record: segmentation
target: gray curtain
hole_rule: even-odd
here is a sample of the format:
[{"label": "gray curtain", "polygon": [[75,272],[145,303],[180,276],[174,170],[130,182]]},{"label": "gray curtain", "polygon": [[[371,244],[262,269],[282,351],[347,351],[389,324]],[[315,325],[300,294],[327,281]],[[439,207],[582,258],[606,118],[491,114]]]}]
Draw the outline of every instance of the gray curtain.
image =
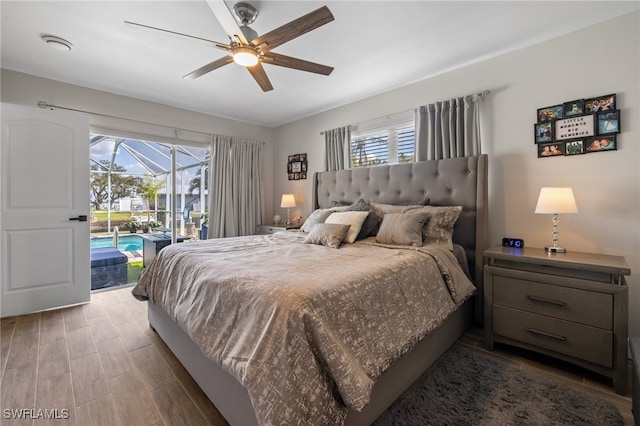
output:
[{"label": "gray curtain", "polygon": [[350,169],[350,130],[348,126],[334,129],[325,131],[325,170],[330,171],[346,169]]},{"label": "gray curtain", "polygon": [[261,182],[263,149],[263,143],[246,139],[220,135],[216,135],[212,142],[210,200],[209,213],[210,211],[208,238],[231,237],[255,234],[257,225],[262,222],[263,202]]},{"label": "gray curtain", "polygon": [[416,161],[433,160],[477,155],[481,154],[481,148],[479,118],[479,102],[482,97],[471,95],[419,107],[416,112]]}]

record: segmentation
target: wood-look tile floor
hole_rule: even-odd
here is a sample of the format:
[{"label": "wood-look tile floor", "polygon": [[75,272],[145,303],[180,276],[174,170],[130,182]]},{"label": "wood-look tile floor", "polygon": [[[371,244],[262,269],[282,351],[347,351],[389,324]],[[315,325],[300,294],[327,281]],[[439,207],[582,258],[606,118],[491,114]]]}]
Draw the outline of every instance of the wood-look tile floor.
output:
[{"label": "wood-look tile floor", "polygon": [[[79,426],[212,425],[228,425],[224,419],[180,363],[148,324],[146,303],[133,299],[130,286],[93,294],[88,304],[16,317],[5,318],[0,321],[0,370],[3,374],[0,389],[0,424],[5,425],[75,425]],[[46,420],[44,413],[26,412],[31,419],[7,419],[6,409],[28,409],[33,407],[48,411],[58,420]]]},{"label": "wood-look tile floor", "polygon": [[[131,286],[119,289],[92,294],[91,302],[85,305],[2,319],[0,323],[0,369],[2,376],[0,387],[0,424],[12,425],[142,426],[147,425],[224,425],[228,424],[165,344],[150,328],[147,321],[146,303],[135,300],[130,294]],[[626,425],[633,425],[630,395],[620,396],[613,391],[610,381],[573,366],[513,348],[498,346],[492,353],[482,349],[482,331],[473,327],[457,344],[498,358],[524,370],[550,376],[568,385],[610,401],[621,411]],[[58,417],[69,417],[47,420],[44,413],[36,411],[26,413],[37,419],[7,419],[7,409],[28,409],[33,407],[44,410]]]}]

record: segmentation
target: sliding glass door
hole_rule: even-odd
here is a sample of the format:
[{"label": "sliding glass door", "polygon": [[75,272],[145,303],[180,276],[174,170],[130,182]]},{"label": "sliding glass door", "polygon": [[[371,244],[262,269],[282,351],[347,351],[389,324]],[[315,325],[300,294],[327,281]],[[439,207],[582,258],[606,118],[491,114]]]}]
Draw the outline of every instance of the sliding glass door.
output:
[{"label": "sliding glass door", "polygon": [[[207,187],[210,152],[206,148],[95,134],[90,134],[91,222],[92,274],[92,289],[95,290],[135,282],[144,264],[145,242],[167,239],[174,241],[191,241],[199,238],[201,229],[207,220],[208,196]],[[108,260],[101,263],[94,259],[105,257],[113,262],[123,262],[126,256],[127,279],[123,278],[123,265],[116,269]],[[97,268],[113,266],[113,274]]]}]

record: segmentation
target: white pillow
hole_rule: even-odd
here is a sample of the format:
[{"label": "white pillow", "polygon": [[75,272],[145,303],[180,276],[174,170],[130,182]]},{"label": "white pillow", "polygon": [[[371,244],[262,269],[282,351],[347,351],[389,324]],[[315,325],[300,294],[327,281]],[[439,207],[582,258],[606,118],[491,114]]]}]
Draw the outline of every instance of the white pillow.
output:
[{"label": "white pillow", "polygon": [[350,211],[346,212],[337,212],[333,213],[326,219],[325,223],[346,224],[350,225],[350,228],[343,242],[348,243],[353,243],[356,239],[361,229],[364,222],[369,215],[369,211]]}]

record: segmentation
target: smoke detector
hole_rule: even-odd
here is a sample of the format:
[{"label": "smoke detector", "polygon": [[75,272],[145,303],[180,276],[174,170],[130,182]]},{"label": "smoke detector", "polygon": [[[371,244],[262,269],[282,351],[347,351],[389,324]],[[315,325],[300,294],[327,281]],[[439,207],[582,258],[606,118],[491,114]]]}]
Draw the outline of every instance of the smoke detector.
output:
[{"label": "smoke detector", "polygon": [[70,51],[72,48],[72,43],[59,37],[49,35],[45,35],[41,37],[44,42],[49,46],[57,50],[64,51]]}]

